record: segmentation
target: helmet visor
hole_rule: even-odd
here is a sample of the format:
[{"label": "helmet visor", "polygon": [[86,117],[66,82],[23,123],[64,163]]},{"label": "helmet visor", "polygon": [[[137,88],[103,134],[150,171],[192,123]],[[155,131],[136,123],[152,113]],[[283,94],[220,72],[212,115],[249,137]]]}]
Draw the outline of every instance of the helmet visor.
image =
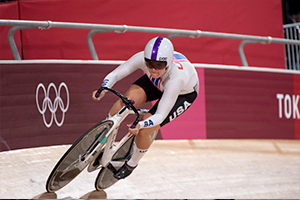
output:
[{"label": "helmet visor", "polygon": [[145,62],[147,67],[151,69],[162,70],[166,68],[167,66],[167,62],[165,61],[158,61],[152,60],[145,58]]}]

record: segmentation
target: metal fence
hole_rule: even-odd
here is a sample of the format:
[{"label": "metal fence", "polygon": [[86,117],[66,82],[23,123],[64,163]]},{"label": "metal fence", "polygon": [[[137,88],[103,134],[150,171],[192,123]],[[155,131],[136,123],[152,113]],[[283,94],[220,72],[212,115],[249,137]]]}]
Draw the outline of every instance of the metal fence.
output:
[{"label": "metal fence", "polygon": [[[239,52],[241,60],[244,66],[248,66],[248,65],[244,51],[244,45],[252,43],[257,43],[268,44],[273,43],[284,44],[289,45],[300,46],[300,40],[290,39],[276,38],[269,36],[266,37],[258,36],[237,34],[221,33],[196,30],[171,29],[167,28],[156,28],[136,26],[118,25],[105,25],[101,24],[79,23],[62,22],[42,21],[18,20],[0,20],[0,26],[12,26],[8,33],[8,39],[13,55],[16,60],[21,60],[18,50],[13,37],[14,33],[18,30],[27,29],[40,28],[38,29],[61,28],[84,29],[91,29],[87,36],[87,41],[90,52],[94,60],[99,60],[93,43],[92,38],[95,33],[112,32],[122,33],[129,32],[138,32],[151,33],[168,34],[167,38],[182,37],[189,37],[191,38],[208,37],[241,40],[239,47]],[[298,69],[296,68],[288,68],[291,69]]]},{"label": "metal fence", "polygon": [[[300,46],[298,45],[286,44],[285,47],[285,51],[286,67],[287,69],[300,70]],[[300,40],[300,23],[294,23],[292,24],[288,24],[283,26],[284,30],[284,36],[286,39],[295,40]]]}]

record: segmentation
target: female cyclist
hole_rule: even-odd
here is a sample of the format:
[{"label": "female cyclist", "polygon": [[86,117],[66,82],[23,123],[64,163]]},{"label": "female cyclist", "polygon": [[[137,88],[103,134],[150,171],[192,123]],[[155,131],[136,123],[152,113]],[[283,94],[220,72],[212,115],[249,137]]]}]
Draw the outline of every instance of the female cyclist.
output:
[{"label": "female cyclist", "polygon": [[[114,175],[115,178],[120,179],[127,177],[133,170],[137,166],[139,161],[147,151],[151,144],[150,134],[171,121],[187,110],[196,98],[199,89],[197,72],[194,67],[183,54],[174,51],[173,45],[169,39],[162,37],[155,37],[148,42],[144,50],[134,55],[128,60],[122,64],[106,76],[103,81],[102,86],[111,87],[117,82],[138,69],[142,70],[146,73],[133,83],[124,95],[135,102],[134,106],[139,106],[149,101],[158,100],[154,106],[143,117],[142,121],[139,122],[135,128],[129,128],[129,132],[135,135],[135,139],[133,147],[133,153],[131,157]],[[109,115],[112,116],[118,112],[124,105],[122,101],[118,100],[110,110]],[[97,99],[95,96],[97,89],[92,94],[93,100],[98,101],[106,94],[104,90]]]}]

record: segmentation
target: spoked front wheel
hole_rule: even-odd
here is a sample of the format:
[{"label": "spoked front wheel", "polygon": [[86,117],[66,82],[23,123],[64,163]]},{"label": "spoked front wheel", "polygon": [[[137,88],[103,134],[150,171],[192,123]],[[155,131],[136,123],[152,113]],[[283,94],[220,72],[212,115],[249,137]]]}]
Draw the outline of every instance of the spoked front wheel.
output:
[{"label": "spoked front wheel", "polygon": [[[106,133],[110,130],[113,125],[113,121],[107,120],[109,121],[104,121],[97,124],[90,129],[77,140],[67,151],[58,162],[52,171],[48,178],[46,185],[46,190],[49,192],[54,192],[60,189],[66,185],[74,179],[81,171],[85,169],[86,166],[96,158],[105,142],[106,138],[105,137]],[[98,151],[94,151],[97,146]]]}]

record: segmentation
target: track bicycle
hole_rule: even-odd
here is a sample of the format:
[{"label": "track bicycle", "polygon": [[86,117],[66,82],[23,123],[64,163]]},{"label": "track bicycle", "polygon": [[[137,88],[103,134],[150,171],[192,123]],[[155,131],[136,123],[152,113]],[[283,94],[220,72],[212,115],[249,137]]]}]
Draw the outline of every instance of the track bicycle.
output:
[{"label": "track bicycle", "polygon": [[[132,152],[132,147],[134,139],[134,135],[128,133],[117,143],[115,142],[119,127],[123,120],[130,114],[135,114],[136,117],[131,128],[134,128],[140,120],[140,114],[144,114],[148,112],[148,110],[142,109],[135,109],[133,100],[130,100],[115,90],[107,87],[101,87],[96,94],[96,98],[104,90],[110,91],[122,99],[125,105],[118,113],[95,125],[87,131],[68,149],[55,166],[50,174],[46,183],[46,190],[49,192],[54,192],[62,188],[72,181],[80,173],[89,165],[88,170],[90,172],[96,169],[100,169],[100,170],[95,181],[95,188],[98,190],[102,190],[108,188],[119,180],[113,177],[115,173],[124,163],[130,159]],[[158,131],[154,131],[151,135],[152,142],[155,138]],[[95,166],[96,162],[100,167]]]}]

